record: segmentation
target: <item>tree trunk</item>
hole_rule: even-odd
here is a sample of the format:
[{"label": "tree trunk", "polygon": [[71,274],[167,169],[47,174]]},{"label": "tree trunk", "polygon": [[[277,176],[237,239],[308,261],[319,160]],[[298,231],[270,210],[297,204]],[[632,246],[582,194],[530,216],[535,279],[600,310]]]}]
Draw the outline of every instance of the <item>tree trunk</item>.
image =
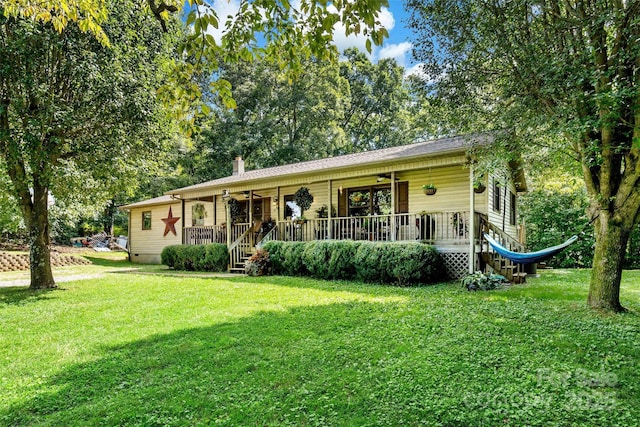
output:
[{"label": "tree trunk", "polygon": [[117,208],[116,201],[113,197],[108,203],[104,210],[102,222],[103,227],[103,231],[109,236],[113,236],[114,218]]},{"label": "tree trunk", "polygon": [[37,185],[34,185],[33,208],[32,217],[28,224],[30,237],[30,255],[31,289],[48,289],[56,287],[51,268],[50,253],[49,218],[48,217],[48,188]]},{"label": "tree trunk", "polygon": [[592,308],[609,310],[617,312],[625,311],[619,300],[621,277],[626,249],[630,234],[630,230],[611,218],[609,213],[601,211],[598,219],[595,224],[595,233],[596,239],[591,280],[588,299],[588,303]]}]

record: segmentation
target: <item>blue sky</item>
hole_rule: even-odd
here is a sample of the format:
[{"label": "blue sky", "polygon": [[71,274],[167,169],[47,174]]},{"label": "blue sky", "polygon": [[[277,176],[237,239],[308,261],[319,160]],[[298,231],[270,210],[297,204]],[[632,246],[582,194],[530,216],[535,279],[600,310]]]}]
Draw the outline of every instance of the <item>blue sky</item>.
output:
[{"label": "blue sky", "polygon": [[[389,7],[382,10],[379,16],[380,21],[387,29],[389,33],[389,38],[385,39],[382,46],[375,48],[370,56],[373,61],[390,57],[395,59],[402,66],[409,69],[415,65],[411,55],[411,32],[406,26],[409,15],[404,9],[402,0],[389,0]],[[340,29],[337,27],[335,35],[337,47],[342,51],[346,48],[354,46],[359,48],[361,51],[366,52],[364,37],[351,36],[347,38],[340,34]]]},{"label": "blue sky", "polygon": [[[382,10],[379,16],[381,22],[389,32],[389,38],[384,41],[382,46],[374,48],[370,58],[375,62],[383,58],[394,58],[402,66],[406,68],[409,74],[416,65],[411,55],[411,31],[405,27],[409,15],[404,9],[402,0],[389,0],[389,7]],[[344,36],[344,31],[340,26],[336,26],[334,35],[336,44],[341,52],[348,47],[356,47],[367,54],[365,46],[366,40],[363,36]],[[219,17],[225,17],[229,15],[235,15],[239,6],[239,0],[209,0],[217,12]],[[216,39],[221,35],[223,28],[212,32]],[[292,4],[295,8],[296,0],[292,0]]]}]

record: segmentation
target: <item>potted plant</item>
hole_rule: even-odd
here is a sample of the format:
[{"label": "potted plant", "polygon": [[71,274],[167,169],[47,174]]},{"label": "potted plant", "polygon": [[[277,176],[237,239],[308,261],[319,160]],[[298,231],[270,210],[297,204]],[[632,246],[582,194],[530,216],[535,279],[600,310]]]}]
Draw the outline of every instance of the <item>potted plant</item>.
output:
[{"label": "potted plant", "polygon": [[[316,210],[317,218],[328,218],[329,209],[327,205],[323,204],[320,208]],[[332,205],[331,209],[331,213],[332,217],[336,217],[336,211],[334,206]]]},{"label": "potted plant", "polygon": [[311,206],[314,200],[314,199],[307,187],[300,187],[294,195],[294,200],[297,205],[300,209],[300,213],[301,217],[304,215],[304,211],[308,210]]},{"label": "potted plant", "polygon": [[483,177],[479,177],[474,180],[474,192],[479,194],[484,192],[486,190],[486,186],[485,186]]},{"label": "potted plant", "polygon": [[422,187],[425,194],[426,195],[432,195],[436,194],[437,189],[435,185],[431,183],[427,184],[424,184]]}]

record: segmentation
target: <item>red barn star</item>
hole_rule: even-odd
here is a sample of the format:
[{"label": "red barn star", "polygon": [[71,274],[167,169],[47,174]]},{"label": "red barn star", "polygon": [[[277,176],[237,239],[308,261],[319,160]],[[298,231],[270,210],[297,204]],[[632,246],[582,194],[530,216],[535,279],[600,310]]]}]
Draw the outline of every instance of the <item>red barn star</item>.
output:
[{"label": "red barn star", "polygon": [[168,215],[168,217],[164,219],[161,220],[166,224],[164,232],[163,237],[167,235],[170,232],[177,236],[177,231],[176,233],[175,225],[178,220],[180,220],[180,217],[173,217],[171,207],[170,207]]}]

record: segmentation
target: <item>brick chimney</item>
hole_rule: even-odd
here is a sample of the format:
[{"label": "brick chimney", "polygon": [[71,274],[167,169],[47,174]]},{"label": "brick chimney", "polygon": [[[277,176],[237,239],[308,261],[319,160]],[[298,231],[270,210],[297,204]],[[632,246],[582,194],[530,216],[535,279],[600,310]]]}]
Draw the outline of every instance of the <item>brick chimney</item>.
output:
[{"label": "brick chimney", "polygon": [[237,156],[233,162],[233,171],[232,175],[237,175],[242,174],[245,172],[244,161],[241,156]]}]

